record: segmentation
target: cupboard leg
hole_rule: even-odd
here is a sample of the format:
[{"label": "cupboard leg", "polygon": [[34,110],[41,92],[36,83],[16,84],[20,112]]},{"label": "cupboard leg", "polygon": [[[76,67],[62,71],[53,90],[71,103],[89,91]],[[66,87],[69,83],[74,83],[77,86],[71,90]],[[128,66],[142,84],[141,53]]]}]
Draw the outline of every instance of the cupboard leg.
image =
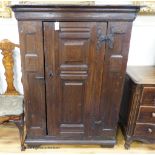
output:
[{"label": "cupboard leg", "polygon": [[25,151],[26,147],[24,144],[22,145],[21,146],[21,151]]},{"label": "cupboard leg", "polygon": [[132,142],[132,139],[128,139],[126,140],[124,145],[125,149],[128,149],[126,150],[130,149],[130,146]]}]

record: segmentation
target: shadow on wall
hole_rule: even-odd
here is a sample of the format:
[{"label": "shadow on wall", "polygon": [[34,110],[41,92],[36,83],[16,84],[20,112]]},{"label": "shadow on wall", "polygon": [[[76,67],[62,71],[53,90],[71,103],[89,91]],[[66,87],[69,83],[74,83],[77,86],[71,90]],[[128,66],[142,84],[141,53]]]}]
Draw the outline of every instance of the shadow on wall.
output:
[{"label": "shadow on wall", "polygon": [[15,48],[14,52],[13,50],[14,64],[14,83],[16,90],[20,92],[20,94],[23,94],[23,86],[21,80],[22,75],[21,70],[21,61],[20,52],[19,48]]},{"label": "shadow on wall", "polygon": [[134,65],[138,66],[151,65],[155,65],[155,15],[151,16],[138,16],[134,22],[133,25],[131,38],[130,49],[129,54],[128,65],[132,66]]}]

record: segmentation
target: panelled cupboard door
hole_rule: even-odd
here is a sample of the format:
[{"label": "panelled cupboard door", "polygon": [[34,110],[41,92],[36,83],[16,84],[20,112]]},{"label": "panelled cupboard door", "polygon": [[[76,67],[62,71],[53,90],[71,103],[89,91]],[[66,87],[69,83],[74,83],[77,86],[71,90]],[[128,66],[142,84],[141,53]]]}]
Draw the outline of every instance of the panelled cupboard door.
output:
[{"label": "panelled cupboard door", "polygon": [[38,21],[19,21],[19,25],[20,43],[21,41],[20,46],[22,62],[22,71],[23,75],[22,79],[24,87],[24,99],[26,114],[26,123],[27,137],[37,137],[46,135],[46,127],[45,106],[45,90],[44,69],[44,62],[43,49],[42,22]]},{"label": "panelled cupboard door", "polygon": [[[47,113],[47,131],[49,136],[53,136],[66,138],[83,139],[87,139],[92,137],[96,133],[94,132],[96,127],[94,124],[96,118],[96,124],[101,123],[99,122],[102,118],[102,114],[100,113],[105,111],[99,111],[100,104],[102,80],[104,64],[105,48],[105,43],[100,48],[96,49],[97,41],[97,32],[96,28],[99,23],[93,22],[59,22],[59,29],[55,30],[55,22],[44,22],[44,45],[45,59],[46,81],[46,91]],[[106,35],[107,30],[107,22],[102,22],[104,23],[100,23],[101,29],[102,34]],[[94,114],[98,114],[95,116]]]}]

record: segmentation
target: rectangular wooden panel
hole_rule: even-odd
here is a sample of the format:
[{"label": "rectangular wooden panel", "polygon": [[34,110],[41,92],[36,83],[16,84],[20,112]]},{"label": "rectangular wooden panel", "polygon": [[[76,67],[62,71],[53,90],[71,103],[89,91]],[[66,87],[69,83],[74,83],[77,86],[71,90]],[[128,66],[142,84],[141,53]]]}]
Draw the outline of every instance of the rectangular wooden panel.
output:
[{"label": "rectangular wooden panel", "polygon": [[144,106],[146,107],[141,106],[139,112],[137,119],[137,122],[144,123],[153,123],[154,125],[155,121],[155,105],[154,107]]},{"label": "rectangular wooden panel", "polygon": [[27,98],[25,98],[26,104],[26,108],[29,113],[27,115],[27,119],[29,119],[29,121],[27,125],[28,135],[28,136],[35,137],[41,136],[46,134],[46,128],[45,105],[45,93],[44,95],[45,89],[45,84],[44,80],[37,80],[36,78],[36,74],[34,73],[30,73],[32,74],[27,74],[29,93]]},{"label": "rectangular wooden panel", "polygon": [[84,85],[83,81],[71,81],[63,80],[62,83],[62,108],[61,119],[62,123],[67,124],[75,124],[82,123],[83,121],[83,117],[84,95],[85,91],[84,90]]},{"label": "rectangular wooden panel", "polygon": [[86,63],[86,56],[87,48],[86,50],[87,45],[85,40],[74,40],[76,39],[72,40],[62,41],[62,51],[61,60],[63,64],[78,64],[76,63],[81,64]]},{"label": "rectangular wooden panel", "polygon": [[141,101],[142,105],[151,106],[155,106],[155,88],[153,87],[144,87],[142,92],[142,96]]},{"label": "rectangular wooden panel", "polygon": [[79,27],[76,25],[72,23],[74,25],[69,25],[69,27],[68,28],[65,22],[62,22],[61,24],[60,22],[59,40],[60,49],[60,53],[59,60],[60,58],[61,67],[63,67],[63,65],[68,66],[78,65],[82,65],[87,64],[88,59],[89,45],[89,39],[91,35],[90,33],[90,29],[87,26],[88,24],[84,25],[84,23],[80,25],[82,27]]},{"label": "rectangular wooden panel", "polygon": [[136,124],[134,132],[134,136],[139,136],[137,137],[145,139],[146,137],[146,141],[149,137],[149,140],[154,139],[155,135],[155,125],[151,124]]},{"label": "rectangular wooden panel", "polygon": [[38,53],[35,52],[37,52],[36,49],[36,44],[37,34],[34,29],[33,31],[31,27],[31,31],[26,32],[24,37],[25,49],[26,53],[25,54],[25,67],[26,71],[36,71],[38,68],[38,61],[39,63],[38,57]]},{"label": "rectangular wooden panel", "polygon": [[44,69],[44,61],[43,48],[43,44],[42,39],[43,41],[42,30],[42,23],[39,21],[20,21],[19,24],[20,43],[22,60],[23,75],[24,95],[24,99],[26,114],[26,120],[27,137],[36,137],[46,135],[46,126],[45,105],[45,90]]},{"label": "rectangular wooden panel", "polygon": [[[104,104],[104,109],[106,109],[106,112],[104,116],[104,121],[105,131],[109,131],[111,130],[113,134],[114,137],[115,133],[115,129],[117,128],[118,116],[122,93],[124,80],[124,75],[125,75],[127,59],[129,48],[129,43],[131,30],[132,24],[131,22],[108,22],[108,28],[107,35],[110,36],[110,41],[106,43],[106,49],[105,62],[106,66],[105,69],[105,73],[106,73],[104,77],[105,84],[103,87],[107,88],[106,89],[102,88],[104,90],[102,100]],[[116,117],[115,118],[115,119],[112,118]]]},{"label": "rectangular wooden panel", "polygon": [[[93,105],[93,92],[94,94],[93,85],[93,73],[95,69],[95,57],[92,56],[95,55],[96,49],[94,45],[96,44],[96,23],[90,22],[91,23],[81,22],[80,23],[74,22],[59,22],[60,27],[58,32],[54,30],[54,23],[50,22],[44,22],[44,35],[45,49],[46,69],[46,78],[47,82],[46,86],[47,98],[47,117],[48,135],[52,136],[58,135],[56,136],[69,138],[73,137],[78,139],[83,137],[87,138],[92,135],[93,129],[92,125],[93,123],[93,119],[92,115],[94,106]],[[48,75],[50,71],[54,75],[50,78]],[[106,22],[104,26],[105,26],[104,33],[106,33]],[[104,45],[102,48],[104,49]]]},{"label": "rectangular wooden panel", "polygon": [[25,67],[26,65],[25,70],[28,71],[36,71],[38,67],[38,55],[36,54],[30,53],[32,54],[25,54]]},{"label": "rectangular wooden panel", "polygon": [[123,56],[121,55],[112,55],[110,58],[110,71],[113,72],[120,72],[122,68],[123,58]]}]

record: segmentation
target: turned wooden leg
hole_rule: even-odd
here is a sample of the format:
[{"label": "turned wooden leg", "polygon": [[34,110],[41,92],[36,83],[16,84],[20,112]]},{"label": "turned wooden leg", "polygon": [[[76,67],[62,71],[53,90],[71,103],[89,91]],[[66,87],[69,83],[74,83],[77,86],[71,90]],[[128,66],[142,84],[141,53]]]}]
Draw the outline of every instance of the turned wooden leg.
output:
[{"label": "turned wooden leg", "polygon": [[20,137],[21,147],[21,151],[24,151],[26,147],[25,148],[24,142],[24,138],[25,140],[24,135],[24,115],[22,115],[20,120],[15,120],[14,122],[18,128]]}]

